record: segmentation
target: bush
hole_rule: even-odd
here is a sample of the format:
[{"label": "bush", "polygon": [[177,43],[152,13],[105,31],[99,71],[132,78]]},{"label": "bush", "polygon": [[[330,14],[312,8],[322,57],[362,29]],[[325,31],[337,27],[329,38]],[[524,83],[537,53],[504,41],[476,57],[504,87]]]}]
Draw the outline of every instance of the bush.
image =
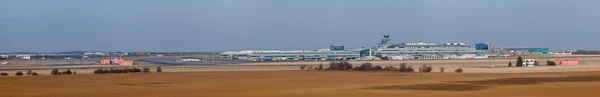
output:
[{"label": "bush", "polygon": [[523,60],[521,56],[519,56],[516,63],[516,67],[523,67]]},{"label": "bush", "polygon": [[440,67],[440,72],[443,73],[445,69],[444,67]]},{"label": "bush", "polygon": [[142,71],[138,68],[133,68],[132,72],[140,72]]},{"label": "bush", "polygon": [[457,73],[462,73],[463,71],[463,69],[461,68],[459,68],[454,71]]},{"label": "bush", "polygon": [[145,67],[144,69],[143,67],[143,72],[147,73],[151,72],[150,69],[150,68]]},{"label": "bush", "polygon": [[53,75],[60,75],[61,74],[58,69],[57,70],[56,68],[52,70],[51,73]]},{"label": "bush", "polygon": [[32,72],[32,75],[35,76],[40,75],[38,73],[34,72]]},{"label": "bush", "polygon": [[[94,72],[94,74],[99,74],[114,73],[134,73],[141,72],[143,71],[138,68],[131,68],[115,69],[111,68],[109,69],[96,69]],[[150,72],[150,68],[144,68],[144,71],[142,72]],[[73,74],[76,74],[75,70],[74,72],[73,70]]]},{"label": "bush", "polygon": [[380,66],[376,66],[371,69],[373,71],[382,71],[384,69]]},{"label": "bush", "polygon": [[556,66],[556,63],[552,61],[548,61],[547,64],[549,66]]},{"label": "bush", "polygon": [[539,65],[538,61],[534,61],[534,65],[537,66]]},{"label": "bush", "polygon": [[414,70],[412,66],[408,66],[406,70],[406,72],[414,72]]},{"label": "bush", "polygon": [[351,64],[348,62],[332,62],[329,64],[329,68],[325,69],[328,70],[348,70],[352,69],[352,64]]},{"label": "bush", "polygon": [[300,68],[302,70],[304,70],[306,67],[306,65],[301,65]]},{"label": "bush", "polygon": [[105,73],[103,69],[96,69],[94,72],[94,74],[102,74],[106,73],[106,71]]},{"label": "bush", "polygon": [[318,70],[323,70],[323,64],[320,64],[317,69]]},{"label": "bush", "polygon": [[509,62],[508,65],[508,67],[512,67],[512,62]]},{"label": "bush", "polygon": [[371,63],[367,62],[368,63],[364,63],[357,67],[353,68],[353,70],[361,71],[365,71],[370,70],[373,68]]},{"label": "bush", "polygon": [[398,71],[398,69],[392,66],[388,66],[384,68],[383,71]]},{"label": "bush", "polygon": [[70,75],[72,74],[72,71],[69,69],[67,69],[67,70],[63,72],[63,74]]},{"label": "bush", "polygon": [[162,70],[160,66],[158,66],[156,70],[158,72],[162,72]]},{"label": "bush", "polygon": [[15,76],[23,76],[24,73],[20,71],[19,71],[15,73]]},{"label": "bush", "polygon": [[424,67],[423,68],[423,72],[426,72],[427,73],[432,71],[433,69],[433,67],[429,66],[423,65]]},{"label": "bush", "polygon": [[0,76],[8,76],[8,73],[2,72],[1,74],[0,72]]},{"label": "bush", "polygon": [[31,69],[27,71],[26,74],[27,75],[32,75],[32,70]]},{"label": "bush", "polygon": [[406,72],[407,70],[406,63],[401,63],[400,66],[399,71],[402,72]]}]

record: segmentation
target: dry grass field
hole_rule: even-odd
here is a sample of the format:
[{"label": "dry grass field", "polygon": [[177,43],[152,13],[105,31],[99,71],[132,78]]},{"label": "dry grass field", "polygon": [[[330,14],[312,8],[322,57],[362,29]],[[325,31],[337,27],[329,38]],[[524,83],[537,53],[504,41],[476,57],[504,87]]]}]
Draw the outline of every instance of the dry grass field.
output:
[{"label": "dry grass field", "polygon": [[595,71],[585,72],[524,73],[512,73],[508,74],[498,73],[417,73],[383,72],[332,71],[253,71],[249,72],[238,71],[236,72],[193,72],[159,73],[115,74],[97,75],[51,76],[0,77],[0,97],[7,97],[598,97],[600,86],[600,72]]}]

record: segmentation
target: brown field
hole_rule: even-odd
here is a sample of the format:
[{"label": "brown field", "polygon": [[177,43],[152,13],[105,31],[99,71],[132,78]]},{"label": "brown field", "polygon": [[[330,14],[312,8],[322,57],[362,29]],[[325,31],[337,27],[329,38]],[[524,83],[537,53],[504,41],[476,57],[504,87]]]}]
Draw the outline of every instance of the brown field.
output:
[{"label": "brown field", "polygon": [[249,72],[239,71],[237,72],[195,72],[119,74],[94,75],[58,76],[34,76],[12,77],[0,77],[0,97],[7,97],[598,97],[600,86],[600,72],[596,71],[584,72],[525,73],[512,73],[508,74],[498,73],[411,73],[389,72],[363,72],[341,71],[253,71]]}]

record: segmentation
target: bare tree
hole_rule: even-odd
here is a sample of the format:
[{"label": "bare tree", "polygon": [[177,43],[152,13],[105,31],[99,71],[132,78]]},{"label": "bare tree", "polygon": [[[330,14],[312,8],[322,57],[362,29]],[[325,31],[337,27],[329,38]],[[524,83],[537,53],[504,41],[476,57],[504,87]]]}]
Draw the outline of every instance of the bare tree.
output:
[{"label": "bare tree", "polygon": [[30,68],[26,73],[26,75],[32,75],[32,70]]},{"label": "bare tree", "polygon": [[162,72],[162,70],[160,66],[158,66],[156,71],[158,72]]},{"label": "bare tree", "polygon": [[400,66],[399,71],[402,72],[406,72],[407,70],[406,63],[401,63]]},{"label": "bare tree", "polygon": [[306,67],[306,65],[301,65],[300,68],[302,70],[304,70]]},{"label": "bare tree", "polygon": [[440,67],[440,71],[443,73],[445,69],[444,67]]}]

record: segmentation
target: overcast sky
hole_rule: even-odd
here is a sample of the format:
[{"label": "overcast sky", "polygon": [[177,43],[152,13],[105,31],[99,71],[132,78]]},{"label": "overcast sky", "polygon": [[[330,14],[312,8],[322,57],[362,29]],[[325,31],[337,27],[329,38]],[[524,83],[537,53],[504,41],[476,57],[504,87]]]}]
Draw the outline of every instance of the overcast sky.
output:
[{"label": "overcast sky", "polygon": [[275,49],[314,49],[327,48],[332,44],[342,44],[349,48],[356,48],[374,46],[379,42],[383,34],[390,34],[394,43],[425,41],[434,43],[461,42],[472,44],[476,42],[490,42],[497,47],[502,46],[548,47],[553,50],[600,49],[600,0],[0,0],[0,52],[37,51],[59,51],[82,50],[105,51],[214,51]]}]

